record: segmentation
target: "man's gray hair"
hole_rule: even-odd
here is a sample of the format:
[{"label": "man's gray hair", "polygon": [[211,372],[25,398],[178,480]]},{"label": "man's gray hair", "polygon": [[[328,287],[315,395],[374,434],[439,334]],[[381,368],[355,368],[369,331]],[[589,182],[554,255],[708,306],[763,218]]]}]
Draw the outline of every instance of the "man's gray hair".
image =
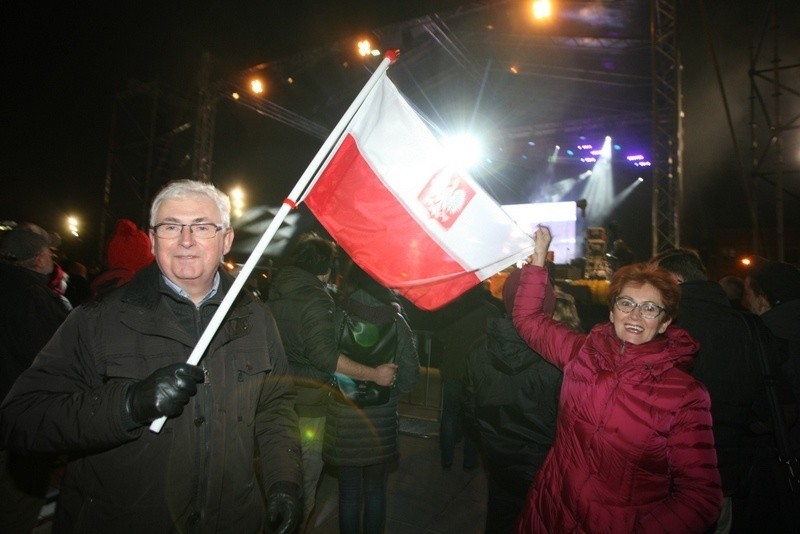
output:
[{"label": "man's gray hair", "polygon": [[157,195],[153,200],[150,211],[150,227],[154,226],[158,222],[154,219],[162,202],[169,199],[182,199],[188,197],[204,196],[211,199],[218,206],[222,219],[221,224],[226,228],[230,227],[230,219],[231,205],[229,197],[211,183],[187,179],[182,179],[169,182]]}]

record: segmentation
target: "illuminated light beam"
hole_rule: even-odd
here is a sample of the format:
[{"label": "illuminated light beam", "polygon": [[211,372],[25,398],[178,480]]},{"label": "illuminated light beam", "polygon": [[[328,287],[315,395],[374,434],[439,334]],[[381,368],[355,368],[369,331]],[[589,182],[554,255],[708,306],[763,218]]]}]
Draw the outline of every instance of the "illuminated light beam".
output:
[{"label": "illuminated light beam", "polygon": [[636,187],[642,184],[645,180],[641,177],[639,177],[629,185],[614,198],[613,204],[611,210],[618,208],[624,200],[632,194]]},{"label": "illuminated light beam", "polygon": [[601,150],[600,157],[610,159],[612,158],[612,140],[610,136],[606,136],[603,144]]},{"label": "illuminated light beam", "polygon": [[551,186],[548,192],[549,199],[546,199],[551,202],[557,202],[561,201],[573,191],[579,183],[579,178],[567,178],[558,181]]},{"label": "illuminated light beam", "polygon": [[548,162],[550,165],[549,170],[553,171],[552,170],[552,165],[554,165],[557,160],[560,149],[560,145],[555,145],[553,152],[549,158],[548,157]]},{"label": "illuminated light beam", "polygon": [[[584,189],[581,195],[592,208],[587,216],[587,226],[603,226],[606,218],[612,211],[614,202],[613,187],[613,172],[610,154],[610,138],[607,137],[600,156],[594,163],[591,173],[591,179],[584,180]],[[591,158],[580,158],[588,162]]]}]

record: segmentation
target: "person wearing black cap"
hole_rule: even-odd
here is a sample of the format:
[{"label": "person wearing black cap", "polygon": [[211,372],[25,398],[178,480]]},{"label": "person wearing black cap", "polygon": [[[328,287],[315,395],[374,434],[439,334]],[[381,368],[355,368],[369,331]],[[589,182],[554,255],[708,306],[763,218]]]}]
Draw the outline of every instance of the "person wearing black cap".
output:
[{"label": "person wearing black cap", "polygon": [[323,469],[322,453],[329,387],[335,372],[339,372],[357,380],[370,380],[384,386],[392,385],[396,372],[396,364],[385,364],[374,368],[360,364],[339,353],[334,324],[334,301],[326,287],[331,280],[336,254],[336,244],[310,231],[301,236],[291,249],[286,263],[277,273],[270,286],[268,303],[274,315],[294,377],[297,394],[295,405],[300,427],[303,470],[304,500],[304,522],[308,521],[314,509],[316,488]]},{"label": "person wearing black cap", "polygon": [[[31,365],[35,357],[65,319],[68,313],[60,298],[48,285],[54,266],[52,249],[59,245],[58,237],[31,223],[22,223],[4,235],[0,247],[2,258],[0,265],[0,372],[0,401],[6,396],[18,376]],[[0,452],[0,525],[11,532],[30,531],[35,525],[44,500],[50,471],[48,465],[22,458],[4,450]]]}]

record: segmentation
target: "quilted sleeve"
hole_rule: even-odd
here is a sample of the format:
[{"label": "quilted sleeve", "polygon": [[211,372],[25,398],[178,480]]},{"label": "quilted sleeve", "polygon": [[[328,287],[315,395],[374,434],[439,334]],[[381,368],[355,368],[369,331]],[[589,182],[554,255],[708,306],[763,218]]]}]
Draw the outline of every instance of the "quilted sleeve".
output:
[{"label": "quilted sleeve", "polygon": [[695,381],[688,389],[681,406],[676,413],[675,421],[667,439],[669,467],[672,480],[673,493],[658,506],[639,518],[637,532],[705,532],[717,519],[721,509],[723,496],[714,443],[710,410],[710,398],[705,387]]},{"label": "quilted sleeve", "polygon": [[513,323],[521,338],[534,350],[547,360],[561,369],[579,350],[586,338],[585,334],[578,333],[554,319],[544,311],[544,303],[547,290],[552,291],[549,285],[547,269],[541,267],[529,265],[523,267],[519,285],[514,302]]}]

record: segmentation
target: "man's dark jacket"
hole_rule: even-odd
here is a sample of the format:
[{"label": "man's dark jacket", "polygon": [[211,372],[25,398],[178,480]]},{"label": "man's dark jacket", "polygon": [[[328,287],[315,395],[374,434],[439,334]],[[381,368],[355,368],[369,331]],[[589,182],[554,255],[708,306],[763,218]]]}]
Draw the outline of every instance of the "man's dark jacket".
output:
[{"label": "man's dark jacket", "polygon": [[286,266],[279,271],[270,285],[268,301],[276,320],[290,366],[293,372],[298,393],[296,404],[297,413],[302,417],[325,417],[329,387],[338,362],[338,351],[334,321],[334,302],[321,281],[314,275],[298,267]]},{"label": "man's dark jacket", "polygon": [[738,488],[748,461],[745,440],[750,424],[756,416],[754,410],[763,405],[764,387],[760,364],[746,325],[739,312],[732,307],[722,288],[717,282],[701,280],[681,283],[681,298],[678,315],[674,323],[686,329],[701,344],[690,373],[707,387],[712,403],[713,432],[724,493],[731,494]]},{"label": "man's dark jacket", "polygon": [[47,285],[47,276],[23,267],[0,261],[0,403],[5,396],[18,376],[29,367],[38,353],[51,337],[67,316],[67,310],[60,299]]},{"label": "man's dark jacket", "polygon": [[[206,379],[179,417],[169,419],[159,434],[142,427],[130,431],[125,428],[122,407],[126,389],[134,382],[169,364],[185,362],[233,279],[223,273],[219,292],[199,308],[166,287],[156,264],[140,272],[128,285],[73,311],[27,372],[23,373],[0,409],[0,428],[3,444],[16,451],[35,453],[65,453],[71,455],[61,486],[53,532],[259,532],[266,513],[260,485],[267,491],[273,483],[286,480],[301,486],[299,435],[293,403],[296,394],[288,377],[288,366],[273,318],[265,306],[245,292],[240,294],[212,341],[200,365],[206,370]],[[255,475],[255,459],[260,461],[261,480]]]}]

